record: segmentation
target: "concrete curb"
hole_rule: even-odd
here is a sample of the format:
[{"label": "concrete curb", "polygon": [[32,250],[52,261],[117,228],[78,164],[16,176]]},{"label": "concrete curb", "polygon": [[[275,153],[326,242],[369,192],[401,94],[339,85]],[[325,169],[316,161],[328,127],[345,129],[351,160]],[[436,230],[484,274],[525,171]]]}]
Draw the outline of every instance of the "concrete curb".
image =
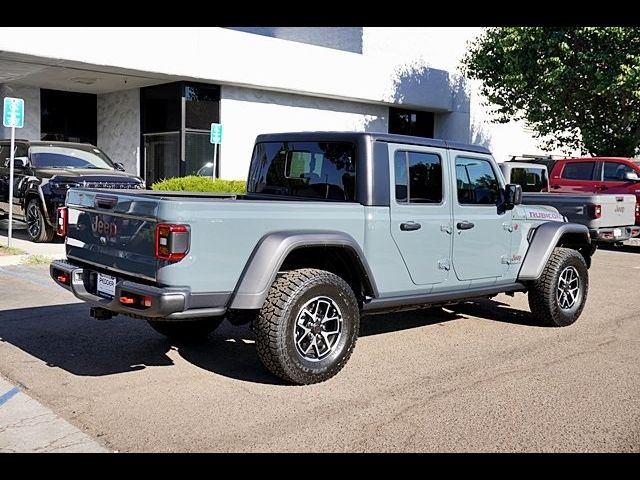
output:
[{"label": "concrete curb", "polygon": [[27,452],[94,453],[105,453],[110,451],[101,446],[87,435],[72,425],[4,379],[0,378],[0,453]]}]

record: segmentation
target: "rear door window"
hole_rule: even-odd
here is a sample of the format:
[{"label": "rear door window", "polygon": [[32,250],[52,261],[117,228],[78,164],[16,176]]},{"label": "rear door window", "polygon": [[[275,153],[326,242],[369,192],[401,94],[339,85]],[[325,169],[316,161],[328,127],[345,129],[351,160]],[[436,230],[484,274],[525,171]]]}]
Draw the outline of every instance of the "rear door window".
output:
[{"label": "rear door window", "polygon": [[422,152],[396,151],[394,161],[396,189],[395,187],[396,201],[400,203],[424,203],[438,204],[442,202],[443,190],[441,161],[439,155],[431,153]]},{"label": "rear door window", "polygon": [[561,178],[571,180],[592,180],[593,178],[594,167],[596,162],[569,162],[571,163],[566,163],[562,172]]},{"label": "rear door window", "polygon": [[636,173],[633,168],[623,163],[613,162],[604,162],[603,177],[603,181],[626,181],[626,173]]}]

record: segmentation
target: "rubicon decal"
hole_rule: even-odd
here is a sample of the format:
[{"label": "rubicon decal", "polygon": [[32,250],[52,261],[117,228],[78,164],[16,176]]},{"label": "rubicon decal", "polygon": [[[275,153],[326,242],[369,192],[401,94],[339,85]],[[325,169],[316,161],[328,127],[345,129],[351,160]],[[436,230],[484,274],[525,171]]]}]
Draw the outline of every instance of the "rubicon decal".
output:
[{"label": "rubicon decal", "polygon": [[544,220],[563,221],[563,216],[557,213],[552,212],[534,211],[528,211],[528,218],[533,219]]}]

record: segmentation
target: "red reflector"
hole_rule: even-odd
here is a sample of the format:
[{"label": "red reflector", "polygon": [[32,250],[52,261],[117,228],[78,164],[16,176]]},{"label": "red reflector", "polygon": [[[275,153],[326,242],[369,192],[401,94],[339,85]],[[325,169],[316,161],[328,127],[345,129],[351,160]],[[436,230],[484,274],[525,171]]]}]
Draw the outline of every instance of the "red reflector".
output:
[{"label": "red reflector", "polygon": [[189,250],[190,236],[190,232],[188,226],[184,225],[170,224],[156,224],[155,247],[155,254],[157,258],[172,261],[178,261],[184,258]]},{"label": "red reflector", "polygon": [[64,237],[67,235],[68,225],[68,207],[59,207],[57,210],[57,216],[56,235]]},{"label": "red reflector", "polygon": [[69,275],[65,274],[60,274],[57,276],[57,280],[61,283],[68,285],[70,284],[70,279]]},{"label": "red reflector", "polygon": [[135,303],[135,299],[131,297],[123,296],[121,296],[120,299],[120,303],[127,305],[130,305]]}]

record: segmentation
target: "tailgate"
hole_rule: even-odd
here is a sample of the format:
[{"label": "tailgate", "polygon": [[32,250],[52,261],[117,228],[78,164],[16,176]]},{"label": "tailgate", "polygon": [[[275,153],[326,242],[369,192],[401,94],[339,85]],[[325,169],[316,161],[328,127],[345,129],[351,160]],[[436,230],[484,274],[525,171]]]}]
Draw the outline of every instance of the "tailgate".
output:
[{"label": "tailgate", "polygon": [[67,257],[101,267],[113,271],[141,277],[151,280],[156,280],[157,262],[155,255],[155,229],[158,200],[140,194],[119,192],[73,189],[68,192],[66,204],[69,210],[66,244]]},{"label": "tailgate", "polygon": [[601,205],[601,217],[598,226],[600,228],[626,226],[635,225],[635,215],[636,197],[633,195],[599,195],[597,203]]}]

